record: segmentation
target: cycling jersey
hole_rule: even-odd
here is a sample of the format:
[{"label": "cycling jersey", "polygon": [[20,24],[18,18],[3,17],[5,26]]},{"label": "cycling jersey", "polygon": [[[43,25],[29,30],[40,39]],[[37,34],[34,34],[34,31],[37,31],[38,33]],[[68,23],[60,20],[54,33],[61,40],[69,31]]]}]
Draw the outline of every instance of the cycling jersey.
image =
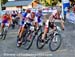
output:
[{"label": "cycling jersey", "polygon": [[9,16],[7,15],[3,15],[3,18],[2,23],[7,23],[9,19]]},{"label": "cycling jersey", "polygon": [[29,14],[30,16],[30,13],[22,12],[22,15],[21,26],[23,26],[26,18]]},{"label": "cycling jersey", "polygon": [[38,13],[40,12],[36,13],[36,16],[38,20],[38,23],[41,22],[42,13]]},{"label": "cycling jersey", "polygon": [[50,22],[48,19],[45,24],[45,28],[49,28],[49,27],[53,29],[55,26],[54,22]]},{"label": "cycling jersey", "polygon": [[9,26],[9,22],[7,21],[10,21],[11,17],[10,19],[10,15],[3,15],[2,22],[2,24],[6,25],[4,26]]},{"label": "cycling jersey", "polygon": [[37,20],[36,16],[32,19],[30,14],[28,15],[27,16],[28,20],[25,21],[23,26],[25,26],[26,23],[30,23],[28,24],[33,25],[33,22],[37,22]]},{"label": "cycling jersey", "polygon": [[42,13],[38,12],[36,14],[38,24],[41,25],[42,25],[42,15],[43,17]]},{"label": "cycling jersey", "polygon": [[23,21],[27,15],[27,13],[26,12],[22,12],[22,13]]},{"label": "cycling jersey", "polygon": [[54,10],[52,13],[54,19],[61,19],[62,18],[61,14],[58,14],[57,11],[58,10]]},{"label": "cycling jersey", "polygon": [[16,13],[12,13],[11,17],[12,15],[12,19],[16,19],[14,18],[18,15]]}]

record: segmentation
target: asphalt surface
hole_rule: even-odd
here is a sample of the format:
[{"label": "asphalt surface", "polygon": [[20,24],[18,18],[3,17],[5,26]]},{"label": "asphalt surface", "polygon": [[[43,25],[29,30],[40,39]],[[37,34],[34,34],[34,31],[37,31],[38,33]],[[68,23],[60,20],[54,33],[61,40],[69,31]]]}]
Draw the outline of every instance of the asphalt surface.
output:
[{"label": "asphalt surface", "polygon": [[17,33],[18,29],[16,27],[14,30],[10,28],[8,32],[8,34],[5,40],[0,39],[0,57],[75,57],[75,25],[71,24],[66,22],[65,25],[65,29],[66,30],[62,31],[62,39],[63,39],[61,47],[56,51],[55,52],[51,52],[49,49],[48,43],[43,49],[40,49],[42,50],[37,49],[36,45],[36,41],[35,39],[32,46],[29,50],[25,50],[23,47],[17,48],[16,45]]}]

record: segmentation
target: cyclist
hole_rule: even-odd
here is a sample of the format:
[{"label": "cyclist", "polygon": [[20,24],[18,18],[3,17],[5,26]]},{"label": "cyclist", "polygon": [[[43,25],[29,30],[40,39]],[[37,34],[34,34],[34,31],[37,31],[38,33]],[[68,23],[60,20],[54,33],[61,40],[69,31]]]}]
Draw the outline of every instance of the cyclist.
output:
[{"label": "cyclist", "polygon": [[38,26],[42,26],[43,20],[43,18],[42,9],[38,9],[38,13],[37,11],[36,15],[38,23]]},{"label": "cyclist", "polygon": [[50,17],[49,16],[49,20],[46,21],[44,33],[42,35],[42,41],[45,41],[45,37],[49,29],[49,26],[51,28],[50,32],[52,32],[56,30],[56,27],[54,23],[55,20],[60,20],[61,26],[62,26],[62,30],[64,30],[64,20],[63,22],[62,18],[60,14],[60,11],[58,10],[54,10]]},{"label": "cyclist", "polygon": [[10,15],[7,11],[4,15],[3,13],[2,20],[1,27],[1,31],[4,27],[4,26],[8,26],[9,29],[9,27],[12,22],[12,20]]},{"label": "cyclist", "polygon": [[[25,20],[28,14],[29,16],[31,11],[32,10],[28,9],[27,9],[25,13],[25,9],[23,9],[23,12],[19,15],[20,17],[21,20],[22,18],[20,26],[18,33],[19,36],[20,34],[20,32],[23,30],[21,30],[24,24]],[[19,38],[20,38],[21,37],[19,37]]]},{"label": "cyclist", "polygon": [[26,25],[28,22],[29,26],[32,25],[38,26],[35,24],[37,23],[37,19],[35,15],[35,12],[31,12],[30,15],[27,15],[26,19],[21,29],[21,31],[19,35],[20,36],[17,46],[20,47],[20,46],[22,42],[22,41],[21,37],[24,30],[26,30]]},{"label": "cyclist", "polygon": [[48,17],[52,19],[60,22],[62,29],[63,31],[64,29],[64,21],[62,20],[61,11],[57,9],[58,10],[54,10],[50,17]]},{"label": "cyclist", "polygon": [[66,14],[66,18],[69,22],[74,23],[75,23],[75,6],[73,6],[72,10],[73,11]]},{"label": "cyclist", "polygon": [[56,29],[56,27],[52,19],[49,18],[49,20],[47,20],[45,24],[44,33],[42,35],[42,42],[46,41],[45,40],[45,37],[47,33],[49,30],[49,28],[51,28],[50,32],[54,32]]}]

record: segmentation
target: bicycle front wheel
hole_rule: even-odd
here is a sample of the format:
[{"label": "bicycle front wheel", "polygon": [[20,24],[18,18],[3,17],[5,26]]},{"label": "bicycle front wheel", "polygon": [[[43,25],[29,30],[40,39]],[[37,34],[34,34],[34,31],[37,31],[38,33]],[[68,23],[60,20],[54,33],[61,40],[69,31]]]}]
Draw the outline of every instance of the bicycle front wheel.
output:
[{"label": "bicycle front wheel", "polygon": [[42,41],[41,37],[42,39],[42,33],[43,35],[42,31],[39,36],[37,38],[36,45],[38,49],[42,49],[45,45],[45,43],[44,41],[42,45],[42,43],[41,39]]},{"label": "bicycle front wheel", "polygon": [[51,51],[55,51],[58,50],[61,44],[62,38],[61,40],[61,35],[57,33],[56,35],[55,33],[55,35],[51,40],[49,44],[49,48]]},{"label": "bicycle front wheel", "polygon": [[4,31],[3,36],[3,40],[5,40],[7,33],[7,28],[5,28]]},{"label": "bicycle front wheel", "polygon": [[1,36],[0,38],[2,39],[3,38],[4,30],[5,29],[2,29],[1,33],[0,37]]},{"label": "bicycle front wheel", "polygon": [[29,50],[32,45],[34,39],[33,35],[34,36],[32,32],[28,32],[28,33],[24,39],[25,43],[24,44],[24,49]]}]

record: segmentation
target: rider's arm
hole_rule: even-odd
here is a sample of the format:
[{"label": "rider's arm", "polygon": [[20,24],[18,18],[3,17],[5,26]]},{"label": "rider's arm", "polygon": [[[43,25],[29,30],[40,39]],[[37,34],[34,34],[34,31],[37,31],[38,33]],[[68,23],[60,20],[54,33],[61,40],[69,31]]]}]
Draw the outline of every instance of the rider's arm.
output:
[{"label": "rider's arm", "polygon": [[12,17],[9,13],[9,19],[8,20],[11,25],[12,23]]},{"label": "rider's arm", "polygon": [[45,24],[45,28],[44,33],[45,35],[48,31],[49,24],[49,20],[47,20]]},{"label": "rider's arm", "polygon": [[4,13],[1,17],[2,21],[4,18],[3,19],[4,15]]},{"label": "rider's arm", "polygon": [[20,21],[23,17],[21,13],[18,13],[18,17],[20,18]]},{"label": "rider's arm", "polygon": [[28,21],[30,17],[30,13],[28,13],[26,17],[25,21]]},{"label": "rider's arm", "polygon": [[39,18],[35,17],[35,22],[34,20],[35,24],[35,26],[38,30],[39,25],[38,24],[38,20],[37,19]]}]

